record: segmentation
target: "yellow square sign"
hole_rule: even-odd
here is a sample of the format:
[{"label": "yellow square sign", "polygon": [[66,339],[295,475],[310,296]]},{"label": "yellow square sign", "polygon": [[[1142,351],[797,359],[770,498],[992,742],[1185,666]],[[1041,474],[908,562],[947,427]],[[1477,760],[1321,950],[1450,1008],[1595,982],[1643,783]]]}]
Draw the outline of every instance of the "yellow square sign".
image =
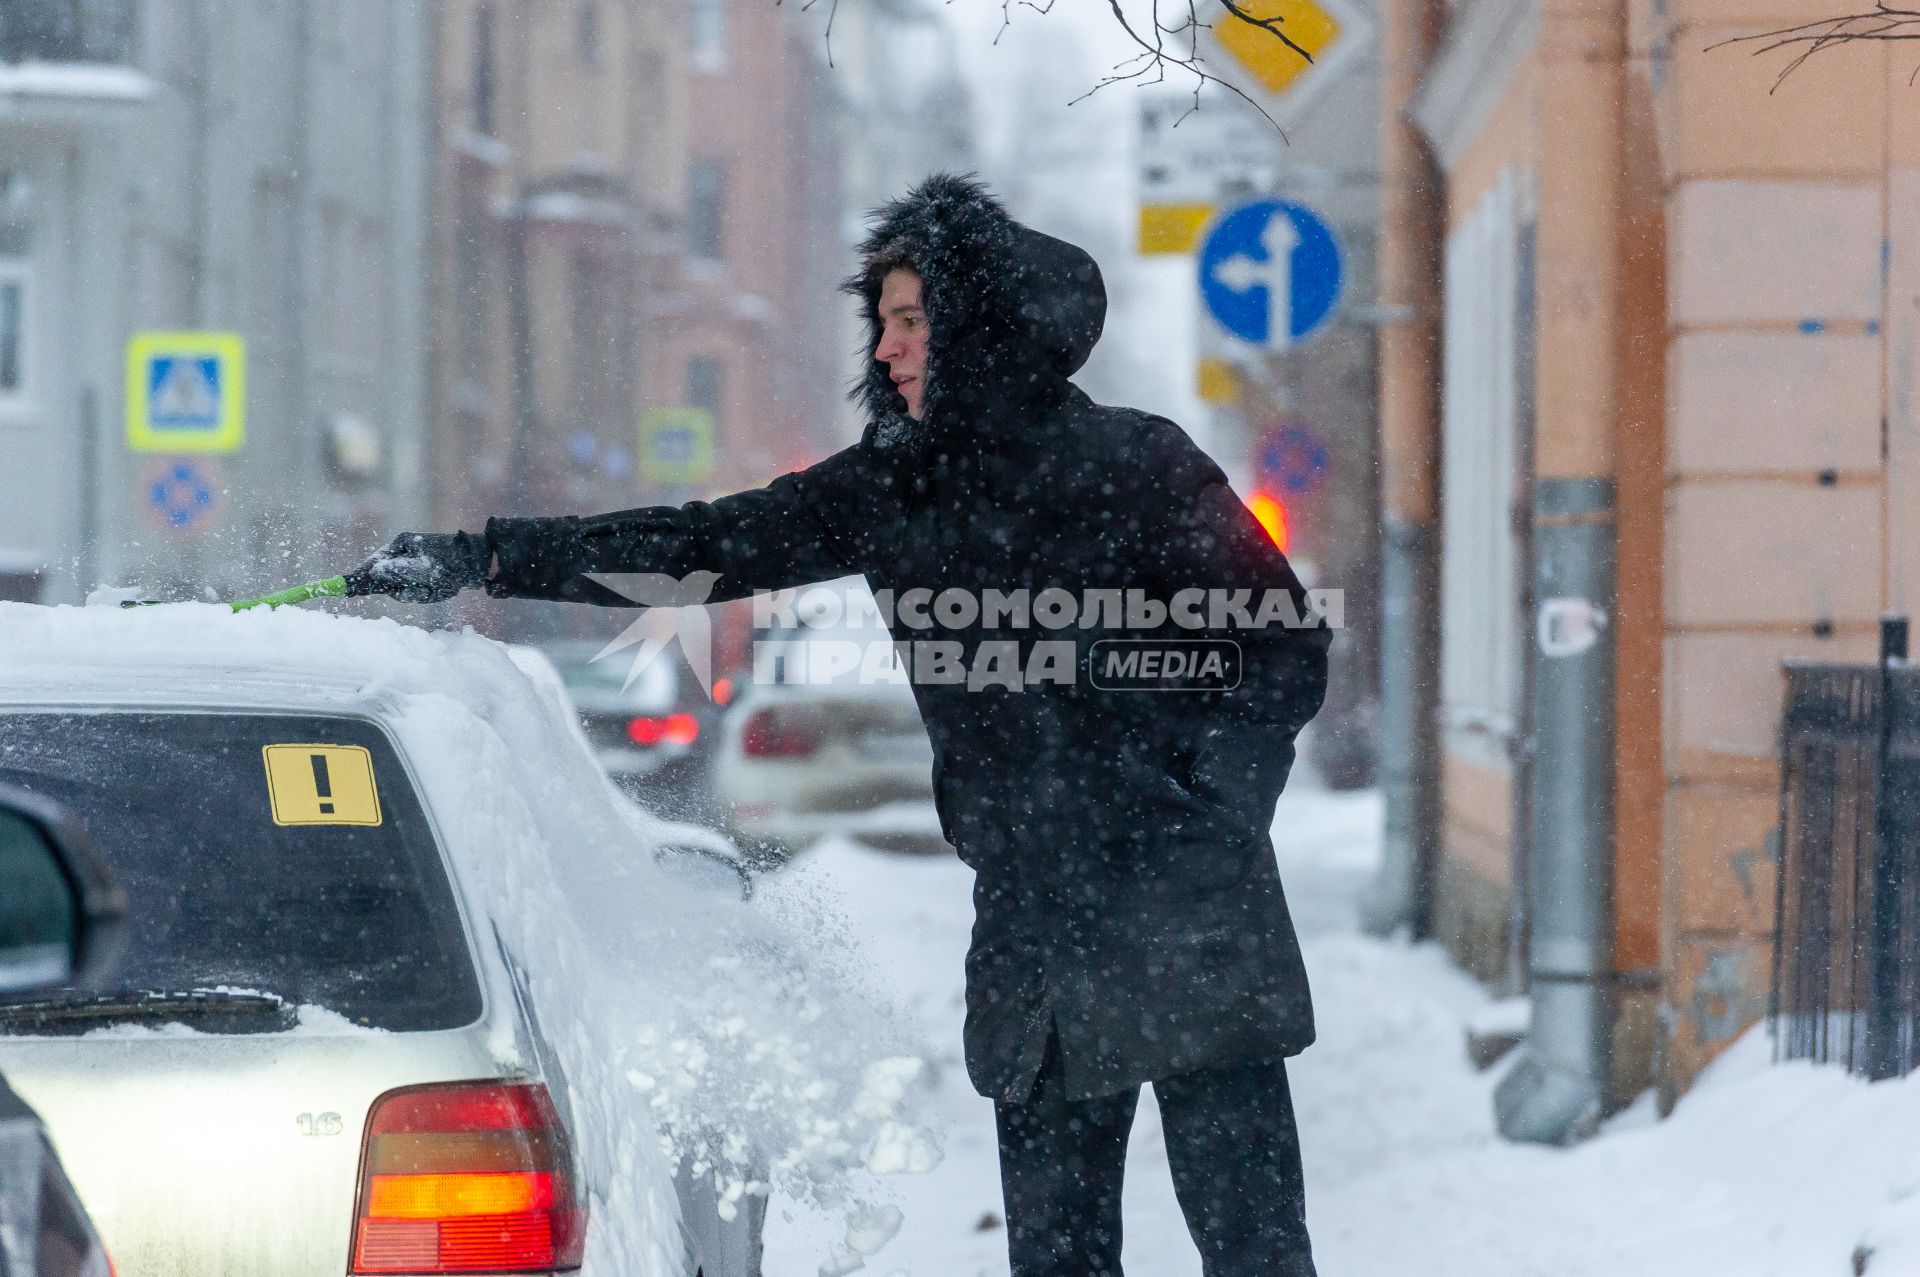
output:
[{"label": "yellow square sign", "polygon": [[243,337],[233,332],[149,331],[137,333],[128,341],[126,371],[126,437],[129,448],[137,452],[194,453],[232,453],[242,446],[245,435],[245,347]]},{"label": "yellow square sign", "polygon": [[277,825],[345,825],[378,826],[383,822],[370,753],[365,747],[325,744],[292,743],[263,746],[268,791],[273,819]]}]

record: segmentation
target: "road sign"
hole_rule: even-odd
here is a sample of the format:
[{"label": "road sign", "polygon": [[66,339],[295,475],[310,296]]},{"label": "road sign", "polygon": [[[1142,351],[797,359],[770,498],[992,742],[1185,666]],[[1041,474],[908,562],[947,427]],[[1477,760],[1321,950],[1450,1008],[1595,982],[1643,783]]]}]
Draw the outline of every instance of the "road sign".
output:
[{"label": "road sign", "polygon": [[1342,256],[1331,228],[1314,213],[1300,205],[1278,200],[1259,200],[1227,212],[1208,235],[1200,254],[1199,277],[1203,301],[1219,325],[1235,338],[1276,350],[1285,350],[1311,337],[1332,314],[1342,282]]},{"label": "road sign", "polygon": [[1282,139],[1273,126],[1237,100],[1219,96],[1196,103],[1192,93],[1143,95],[1140,105],[1140,142],[1136,152],[1140,215],[1138,249],[1142,254],[1193,252],[1223,196],[1241,196],[1270,187],[1276,176]]},{"label": "road sign", "polygon": [[126,371],[127,443],[133,451],[231,453],[244,443],[245,376],[244,341],[238,333],[154,331],[134,334],[128,345]]},{"label": "road sign", "polygon": [[1290,496],[1306,495],[1322,487],[1328,478],[1331,462],[1331,452],[1326,442],[1312,426],[1302,421],[1287,421],[1274,424],[1262,433],[1258,451],[1259,465],[1263,480]]},{"label": "road sign", "polygon": [[712,414],[706,410],[694,408],[663,408],[650,410],[642,417],[639,442],[640,472],[643,480],[652,483],[698,484],[707,480],[711,474],[714,450],[714,427]]},{"label": "road sign", "polygon": [[164,458],[150,465],[142,475],[141,490],[146,511],[151,520],[166,530],[187,533],[202,531],[218,517],[222,479],[211,462],[194,458]]},{"label": "road sign", "polygon": [[[1235,7],[1253,19],[1275,23],[1270,29],[1236,17],[1218,0],[1205,0],[1200,28],[1203,70],[1237,89],[1283,124],[1295,117],[1331,83],[1338,79],[1371,41],[1372,27],[1365,12],[1351,0],[1238,0]],[[1277,36],[1276,30],[1312,57],[1311,63]]]}]

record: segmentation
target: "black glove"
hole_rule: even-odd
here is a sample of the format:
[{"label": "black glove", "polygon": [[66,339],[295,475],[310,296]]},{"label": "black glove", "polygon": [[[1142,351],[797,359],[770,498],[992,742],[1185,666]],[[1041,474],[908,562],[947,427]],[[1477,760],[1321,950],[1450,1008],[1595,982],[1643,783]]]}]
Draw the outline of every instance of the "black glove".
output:
[{"label": "black glove", "polygon": [[484,534],[403,533],[347,575],[348,595],[384,594],[412,603],[438,603],[452,598],[462,590],[484,585],[491,561],[491,550]]}]

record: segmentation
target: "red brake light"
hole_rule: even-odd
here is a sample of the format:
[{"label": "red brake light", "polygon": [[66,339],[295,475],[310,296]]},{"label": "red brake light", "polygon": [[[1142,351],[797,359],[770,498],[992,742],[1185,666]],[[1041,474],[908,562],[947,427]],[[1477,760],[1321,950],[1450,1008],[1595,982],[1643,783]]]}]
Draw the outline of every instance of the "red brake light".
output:
[{"label": "red brake light", "polygon": [[691,744],[698,738],[699,720],[690,713],[681,712],[662,716],[643,716],[630,719],[627,729],[629,737],[636,745],[653,746],[661,743],[680,745]]},{"label": "red brake light", "polygon": [[467,1082],[405,1089],[386,1093],[372,1107],[363,1148],[359,1197],[350,1274],[422,1274],[544,1272],[580,1266],[588,1213],[575,1185],[570,1146],[547,1089],[540,1083]]},{"label": "red brake light", "polygon": [[753,714],[743,729],[742,752],[749,757],[802,757],[813,754],[823,744],[823,735],[817,725],[782,717],[771,709],[762,709]]}]

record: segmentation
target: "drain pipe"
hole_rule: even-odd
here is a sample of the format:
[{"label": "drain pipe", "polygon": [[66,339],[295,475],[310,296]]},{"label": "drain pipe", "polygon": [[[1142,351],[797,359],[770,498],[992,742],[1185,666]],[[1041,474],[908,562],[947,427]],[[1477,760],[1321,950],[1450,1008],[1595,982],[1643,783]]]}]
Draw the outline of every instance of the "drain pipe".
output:
[{"label": "drain pipe", "polygon": [[1424,136],[1408,112],[1439,41],[1446,8],[1440,0],[1385,0],[1382,31],[1381,233],[1378,262],[1380,310],[1379,392],[1383,515],[1380,758],[1386,812],[1381,869],[1363,905],[1365,926],[1378,935],[1405,928],[1417,939],[1431,938],[1440,810],[1437,723],[1440,648],[1437,492],[1441,348],[1442,177]]},{"label": "drain pipe", "polygon": [[1612,1102],[1608,1084],[1612,1028],[1615,676],[1611,618],[1615,610],[1615,432],[1620,400],[1620,259],[1626,18],[1624,0],[1567,0],[1543,7],[1540,42],[1538,188],[1536,472],[1532,514],[1535,555],[1534,676],[1530,690],[1534,729],[1531,829],[1531,1026],[1521,1055],[1495,1092],[1499,1131],[1510,1139],[1561,1145],[1590,1135]]}]

